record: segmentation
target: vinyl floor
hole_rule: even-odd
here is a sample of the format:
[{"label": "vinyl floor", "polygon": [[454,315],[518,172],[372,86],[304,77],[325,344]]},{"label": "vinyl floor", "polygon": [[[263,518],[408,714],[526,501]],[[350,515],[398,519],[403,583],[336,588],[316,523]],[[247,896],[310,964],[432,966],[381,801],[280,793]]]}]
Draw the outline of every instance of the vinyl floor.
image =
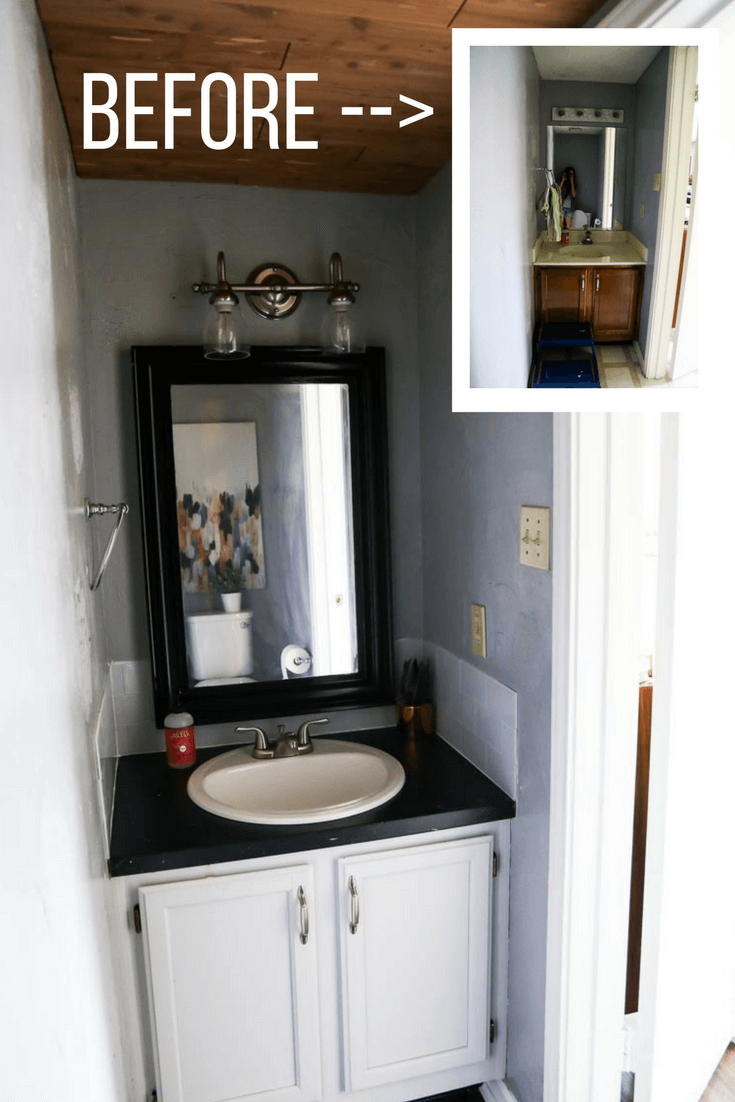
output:
[{"label": "vinyl floor", "polygon": [[[600,375],[601,388],[611,389],[630,388],[657,388],[677,386],[697,386],[696,372],[682,380],[673,381],[667,377],[660,379],[645,379],[632,342],[617,344],[596,344],[596,353]],[[570,360],[579,359],[588,359],[588,349],[567,348],[564,356]],[[553,357],[554,349],[544,350],[543,358]]]}]

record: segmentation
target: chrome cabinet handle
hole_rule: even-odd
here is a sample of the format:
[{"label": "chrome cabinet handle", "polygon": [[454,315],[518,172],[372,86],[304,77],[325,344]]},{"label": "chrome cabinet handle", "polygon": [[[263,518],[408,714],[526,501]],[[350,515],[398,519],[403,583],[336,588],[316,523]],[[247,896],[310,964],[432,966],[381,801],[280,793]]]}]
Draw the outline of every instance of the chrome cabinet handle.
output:
[{"label": "chrome cabinet handle", "polygon": [[359,900],[356,882],[354,876],[350,876],[348,882],[348,887],[350,894],[350,932],[354,935],[357,931],[360,917],[359,904]]},{"label": "chrome cabinet handle", "polygon": [[583,271],[581,278],[581,290],[584,291],[585,289],[585,275]]},{"label": "chrome cabinet handle", "polygon": [[298,889],[297,896],[300,908],[299,916],[300,918],[300,941],[303,945],[307,944],[309,932],[309,918],[307,901],[303,887],[300,885]]},{"label": "chrome cabinet handle", "polygon": [[599,274],[597,274],[596,279],[596,283],[595,290],[598,291],[599,291]]}]

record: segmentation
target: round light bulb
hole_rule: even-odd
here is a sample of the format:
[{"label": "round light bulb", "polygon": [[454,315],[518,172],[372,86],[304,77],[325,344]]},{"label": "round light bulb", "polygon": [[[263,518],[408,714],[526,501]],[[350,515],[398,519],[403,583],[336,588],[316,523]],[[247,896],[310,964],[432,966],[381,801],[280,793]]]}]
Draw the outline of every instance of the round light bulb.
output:
[{"label": "round light bulb", "polygon": [[204,331],[204,356],[209,359],[240,359],[250,356],[250,349],[245,340],[245,323],[237,304],[230,301],[215,302],[214,307],[209,313]]},{"label": "round light bulb", "polygon": [[342,354],[365,352],[365,342],[359,327],[359,319],[356,315],[354,305],[345,301],[338,301],[328,306],[322,323],[321,340],[321,346],[324,354]]}]

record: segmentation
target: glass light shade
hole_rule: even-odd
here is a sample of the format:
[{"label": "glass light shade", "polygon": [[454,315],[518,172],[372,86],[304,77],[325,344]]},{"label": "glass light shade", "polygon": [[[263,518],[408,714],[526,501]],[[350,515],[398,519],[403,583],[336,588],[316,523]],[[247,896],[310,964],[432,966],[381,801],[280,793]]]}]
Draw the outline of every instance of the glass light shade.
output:
[{"label": "glass light shade", "polygon": [[238,305],[230,301],[217,303],[210,309],[204,330],[204,354],[206,358],[218,360],[242,359],[250,356],[250,349],[245,340],[245,322]]},{"label": "glass light shade", "polygon": [[322,351],[326,354],[341,354],[365,352],[365,342],[359,322],[359,315],[356,311],[353,303],[341,301],[328,305],[324,317],[321,330],[321,343]]}]

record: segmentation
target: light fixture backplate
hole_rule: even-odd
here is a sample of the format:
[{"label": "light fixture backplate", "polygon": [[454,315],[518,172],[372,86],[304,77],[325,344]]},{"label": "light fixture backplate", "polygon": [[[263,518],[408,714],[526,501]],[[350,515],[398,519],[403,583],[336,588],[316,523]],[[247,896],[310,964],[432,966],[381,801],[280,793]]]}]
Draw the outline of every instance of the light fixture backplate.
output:
[{"label": "light fixture backplate", "polygon": [[273,320],[283,318],[291,314],[299,304],[301,297],[300,293],[275,292],[267,290],[268,285],[297,284],[299,280],[293,271],[280,264],[272,263],[258,266],[248,276],[247,283],[265,286],[262,294],[246,294],[247,301],[255,312],[262,317]]}]

